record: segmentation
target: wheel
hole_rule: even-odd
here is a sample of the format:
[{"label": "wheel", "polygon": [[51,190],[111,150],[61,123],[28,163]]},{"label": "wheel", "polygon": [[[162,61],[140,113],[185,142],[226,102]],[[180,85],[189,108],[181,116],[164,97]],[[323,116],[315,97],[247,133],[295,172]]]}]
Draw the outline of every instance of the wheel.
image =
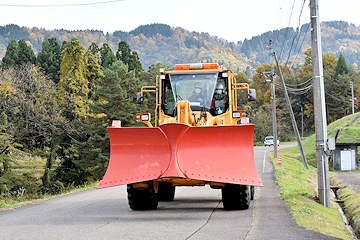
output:
[{"label": "wheel", "polygon": [[172,183],[164,182],[159,182],[158,190],[157,195],[157,197],[159,201],[171,201],[174,199],[175,191],[175,187]]},{"label": "wheel", "polygon": [[127,186],[128,200],[130,208],[134,210],[154,210],[156,209],[158,204],[158,200],[155,192],[154,189],[153,181],[147,181],[148,187],[145,189],[135,189],[132,184],[128,184]]},{"label": "wheel", "polygon": [[255,186],[251,186],[250,188],[251,200],[254,200],[255,188]]},{"label": "wheel", "polygon": [[222,198],[224,209],[229,210],[241,210],[248,209],[250,205],[250,200],[251,196],[250,190],[250,186],[245,185],[231,184],[225,184],[225,185],[222,189]]}]

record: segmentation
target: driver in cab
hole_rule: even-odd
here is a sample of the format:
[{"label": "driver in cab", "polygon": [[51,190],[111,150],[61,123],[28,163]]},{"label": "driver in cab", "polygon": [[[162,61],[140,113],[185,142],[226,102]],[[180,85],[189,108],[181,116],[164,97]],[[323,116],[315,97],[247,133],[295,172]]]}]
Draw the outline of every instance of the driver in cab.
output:
[{"label": "driver in cab", "polygon": [[218,83],[215,90],[211,105],[211,111],[213,115],[219,115],[225,112],[226,108],[227,98],[226,94],[224,92],[224,85],[220,83]]},{"label": "driver in cab", "polygon": [[204,96],[202,90],[202,84],[200,82],[196,82],[194,86],[195,88],[193,94],[187,99],[191,102],[200,102],[202,104],[204,101]]}]

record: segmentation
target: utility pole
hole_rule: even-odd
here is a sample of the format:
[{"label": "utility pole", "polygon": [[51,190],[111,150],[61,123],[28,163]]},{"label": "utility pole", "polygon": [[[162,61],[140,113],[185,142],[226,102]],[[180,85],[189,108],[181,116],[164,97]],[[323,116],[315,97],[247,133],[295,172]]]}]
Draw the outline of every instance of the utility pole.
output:
[{"label": "utility pole", "polygon": [[302,158],[303,164],[306,170],[307,168],[308,170],[308,166],[306,158],[302,145],[301,140],[299,134],[298,127],[297,127],[294,115],[289,97],[287,91],[285,83],[280,66],[276,55],[274,51],[273,54],[273,55],[275,59],[280,77],[284,91],[285,98],[288,106],[291,120],[293,126],[294,132],[296,136],[299,148]]},{"label": "utility pole", "polygon": [[271,87],[272,105],[272,109],[273,127],[273,137],[274,145],[273,143],[274,158],[277,158],[278,156],[277,134],[277,129],[276,114],[275,95],[275,87],[274,78],[276,77],[274,73],[273,59],[272,55],[273,53],[272,44],[272,40],[270,40],[269,43],[269,53],[270,57],[271,73]]},{"label": "utility pole", "polygon": [[304,115],[303,110],[303,106],[301,103],[301,113],[302,111],[301,119],[302,133],[302,137],[304,137]]},{"label": "utility pole", "polygon": [[313,79],[313,88],[314,110],[315,123],[316,145],[317,166],[318,184],[318,192],[320,203],[326,207],[330,208],[330,188],[329,177],[328,158],[326,154],[327,148],[327,128],[326,113],[325,100],[324,81],[322,57],[320,26],[319,13],[319,5],[318,0],[310,0],[311,33],[312,51]]},{"label": "utility pole", "polygon": [[354,83],[352,79],[350,83],[351,85],[351,91],[352,95],[351,99],[352,103],[352,114],[354,114]]}]

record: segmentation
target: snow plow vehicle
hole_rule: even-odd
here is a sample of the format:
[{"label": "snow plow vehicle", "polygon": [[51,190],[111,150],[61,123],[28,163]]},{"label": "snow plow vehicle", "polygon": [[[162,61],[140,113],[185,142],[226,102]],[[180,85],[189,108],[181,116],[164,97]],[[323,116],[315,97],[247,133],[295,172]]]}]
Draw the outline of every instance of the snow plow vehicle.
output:
[{"label": "snow plow vehicle", "polygon": [[[110,140],[110,161],[105,175],[99,184],[98,188],[127,184],[128,201],[131,209],[136,210],[147,210],[156,209],[159,201],[170,201],[174,199],[175,188],[179,186],[203,186],[208,185],[215,189],[221,189],[224,209],[233,210],[249,209],[250,201],[254,196],[254,186],[262,186],[262,182],[257,173],[254,162],[253,141],[254,125],[249,123],[245,110],[238,109],[240,105],[256,99],[256,90],[250,89],[248,83],[238,83],[234,76],[233,71],[219,67],[217,63],[197,63],[195,64],[176,64],[174,70],[167,70],[161,69],[157,77],[155,86],[143,86],[137,97],[138,104],[143,102],[145,93],[156,93],[155,121],[153,126],[150,113],[137,113],[136,120],[142,122],[148,127],[121,127],[121,120],[116,120],[108,129]],[[245,96],[245,101],[239,102],[240,96]]]}]

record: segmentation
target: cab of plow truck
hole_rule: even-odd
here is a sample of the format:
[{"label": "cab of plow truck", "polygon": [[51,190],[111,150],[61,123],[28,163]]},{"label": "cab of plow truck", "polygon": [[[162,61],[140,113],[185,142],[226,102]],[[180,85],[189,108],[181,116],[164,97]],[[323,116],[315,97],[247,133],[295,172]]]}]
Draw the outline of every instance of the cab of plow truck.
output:
[{"label": "cab of plow truck", "polygon": [[[182,123],[191,126],[237,125],[240,121],[245,123],[249,121],[244,110],[239,109],[239,104],[256,100],[256,93],[255,89],[251,89],[247,83],[237,83],[232,71],[225,68],[220,68],[217,63],[198,63],[196,64],[179,64],[175,65],[175,70],[165,71],[161,69],[156,81],[156,86],[144,86],[138,94],[138,103],[142,103],[145,92],[157,92],[157,100],[155,112],[155,126],[170,123]],[[138,116],[139,120],[150,126],[149,117],[145,117]]]},{"label": "cab of plow truck", "polygon": [[[256,99],[256,92],[246,83],[238,83],[232,71],[220,67],[215,63],[199,63],[195,64],[177,64],[174,70],[160,70],[155,86],[144,86],[138,94],[138,103],[142,103],[146,93],[156,94],[155,122],[153,127],[150,113],[137,113],[136,120],[142,122],[148,127],[140,128],[121,127],[121,121],[115,122],[108,130],[110,138],[110,162],[106,173],[103,179],[99,184],[98,188],[126,184],[130,208],[136,210],[156,209],[159,201],[173,201],[175,193],[175,188],[179,186],[202,186],[209,185],[214,189],[221,189],[224,209],[232,210],[249,208],[250,201],[254,196],[254,186],[263,186],[255,167],[253,151],[253,137],[254,125],[250,123],[244,110],[239,109],[240,106]],[[209,141],[216,138],[216,142]]]}]

